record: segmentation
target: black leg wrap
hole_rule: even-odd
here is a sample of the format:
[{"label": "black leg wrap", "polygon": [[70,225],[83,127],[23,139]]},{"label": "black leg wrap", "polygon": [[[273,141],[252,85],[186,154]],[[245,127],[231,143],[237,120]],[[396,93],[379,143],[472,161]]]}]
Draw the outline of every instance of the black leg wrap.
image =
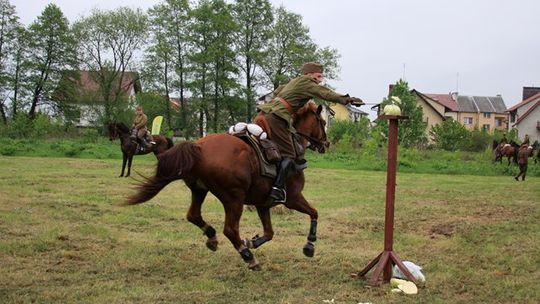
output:
[{"label": "black leg wrap", "polygon": [[245,262],[249,262],[253,260],[254,257],[250,250],[248,248],[244,248],[239,252],[242,258]]},{"label": "black leg wrap", "polygon": [[269,240],[268,239],[266,236],[259,237],[257,234],[251,241],[253,248],[257,248]]},{"label": "black leg wrap", "polygon": [[311,220],[310,231],[309,230],[308,240],[311,242],[315,242],[317,239],[316,235],[317,231],[317,220]]},{"label": "black leg wrap", "polygon": [[216,233],[216,230],[211,226],[207,226],[205,230],[204,228],[204,235],[205,235],[209,238],[215,237]]}]

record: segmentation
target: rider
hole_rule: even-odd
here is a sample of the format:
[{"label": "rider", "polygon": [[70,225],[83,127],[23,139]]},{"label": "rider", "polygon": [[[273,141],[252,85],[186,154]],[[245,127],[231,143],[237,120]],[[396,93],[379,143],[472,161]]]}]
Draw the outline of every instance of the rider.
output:
[{"label": "rider", "polygon": [[518,163],[520,171],[518,175],[515,178],[516,182],[521,175],[523,182],[525,178],[527,170],[529,153],[530,153],[528,144],[524,143],[523,143],[519,149],[518,154]]},{"label": "rider", "polygon": [[530,143],[529,135],[527,134],[526,133],[522,144],[526,144],[528,147]]},{"label": "rider", "polygon": [[323,79],[323,65],[313,62],[309,62],[304,64],[301,71],[302,75],[293,79],[288,83],[277,88],[274,92],[275,97],[271,102],[257,106],[259,111],[263,112],[270,128],[271,138],[277,145],[282,156],[282,159],[278,166],[278,173],[270,194],[271,199],[277,203],[282,203],[286,201],[286,195],[285,186],[287,175],[294,165],[293,160],[303,157],[303,152],[295,148],[295,137],[296,131],[292,125],[292,116],[311,99],[317,98],[346,105],[350,103],[354,105],[359,106],[364,104],[361,99],[337,93],[330,89],[320,85]]},{"label": "rider", "polygon": [[145,113],[144,115],[143,107],[139,105],[135,108],[136,115],[133,122],[132,127],[132,131],[131,138],[136,140],[137,138],[140,139],[142,148],[146,149],[151,147],[156,143],[149,137],[146,125],[147,123],[147,117]]},{"label": "rider", "polygon": [[503,136],[500,142],[502,144],[507,144],[508,142],[506,135],[506,133],[503,133]]}]

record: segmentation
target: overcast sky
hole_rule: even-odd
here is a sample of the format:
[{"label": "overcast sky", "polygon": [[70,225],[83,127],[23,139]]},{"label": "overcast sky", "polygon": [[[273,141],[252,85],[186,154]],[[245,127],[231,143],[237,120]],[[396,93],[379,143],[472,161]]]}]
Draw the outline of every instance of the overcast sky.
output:
[{"label": "overcast sky", "polygon": [[[521,101],[522,86],[540,86],[540,22],[538,18],[540,0],[332,0],[270,0],[276,6],[283,5],[290,11],[300,14],[312,37],[318,45],[336,48],[340,55],[341,79],[328,81],[337,91],[359,97],[369,103],[379,103],[388,93],[388,85],[402,78],[408,81],[410,88],[425,93],[445,93],[456,91],[463,95],[494,96],[501,93],[507,108]],[[161,0],[8,0],[14,5],[21,22],[27,25],[34,21],[48,3],[56,3],[71,22],[82,16],[87,16],[93,8],[112,9],[121,6],[139,7],[146,10]],[[369,113],[369,107],[364,105],[363,110]]]}]

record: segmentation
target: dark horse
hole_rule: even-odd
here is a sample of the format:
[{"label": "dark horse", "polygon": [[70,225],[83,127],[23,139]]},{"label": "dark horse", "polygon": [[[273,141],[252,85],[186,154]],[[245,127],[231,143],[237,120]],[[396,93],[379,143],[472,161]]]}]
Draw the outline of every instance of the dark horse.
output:
[{"label": "dark horse", "polygon": [[[159,193],[168,183],[182,178],[192,194],[191,205],[187,214],[187,220],[202,229],[207,238],[206,246],[215,252],[218,243],[215,229],[203,220],[201,213],[201,206],[208,192],[214,194],[223,204],[225,212],[225,223],[223,232],[251,270],[259,270],[260,266],[249,248],[255,248],[272,239],[274,234],[270,216],[270,208],[276,204],[267,202],[273,179],[261,176],[258,157],[251,146],[238,137],[226,134],[212,134],[193,142],[182,142],[161,155],[158,160],[156,174],[137,186],[137,193],[128,198],[126,205],[138,204],[149,200]],[[292,123],[301,137],[300,142],[303,146],[324,153],[328,145],[325,129],[325,121],[319,116],[323,107],[308,103],[298,111]],[[301,193],[304,187],[304,174],[302,170],[296,170],[289,177],[287,184],[287,197],[285,206],[310,216],[311,222],[306,244],[303,250],[305,255],[310,257],[314,256],[318,213],[308,202]],[[244,204],[255,206],[263,227],[264,235],[242,240],[239,231],[239,224]]]},{"label": "dark horse", "polygon": [[119,177],[124,176],[125,167],[127,162],[128,168],[127,173],[124,177],[129,177],[133,158],[134,155],[143,155],[152,152],[158,157],[158,155],[164,152],[173,146],[172,139],[166,137],[161,135],[152,135],[153,140],[157,143],[150,148],[148,148],[141,152],[139,149],[139,143],[135,142],[130,138],[131,130],[123,122],[112,122],[108,125],[109,137],[111,141],[115,139],[120,138],[121,149],[123,156],[122,170]]},{"label": "dark horse", "polygon": [[508,165],[510,165],[511,161],[512,158],[513,162],[517,164],[517,156],[519,148],[518,144],[512,140],[508,144],[503,142],[499,143],[495,140],[494,140],[493,144],[495,155],[495,157],[494,162],[498,161],[502,163],[502,159],[503,157],[507,157],[508,161]]}]

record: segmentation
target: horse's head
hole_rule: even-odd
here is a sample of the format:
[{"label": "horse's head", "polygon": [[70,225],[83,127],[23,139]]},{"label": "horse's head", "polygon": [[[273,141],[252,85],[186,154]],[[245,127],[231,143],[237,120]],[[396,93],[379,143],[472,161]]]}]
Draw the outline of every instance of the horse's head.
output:
[{"label": "horse's head", "polygon": [[109,140],[112,141],[118,138],[119,138],[120,134],[118,123],[114,122],[110,122],[108,125]]},{"label": "horse's head", "polygon": [[317,107],[314,102],[309,102],[295,114],[293,123],[298,135],[300,135],[303,146],[311,149],[320,153],[325,153],[327,148],[329,147],[329,143],[327,140],[327,135],[325,130],[326,122],[321,116],[322,106],[320,105]]}]

